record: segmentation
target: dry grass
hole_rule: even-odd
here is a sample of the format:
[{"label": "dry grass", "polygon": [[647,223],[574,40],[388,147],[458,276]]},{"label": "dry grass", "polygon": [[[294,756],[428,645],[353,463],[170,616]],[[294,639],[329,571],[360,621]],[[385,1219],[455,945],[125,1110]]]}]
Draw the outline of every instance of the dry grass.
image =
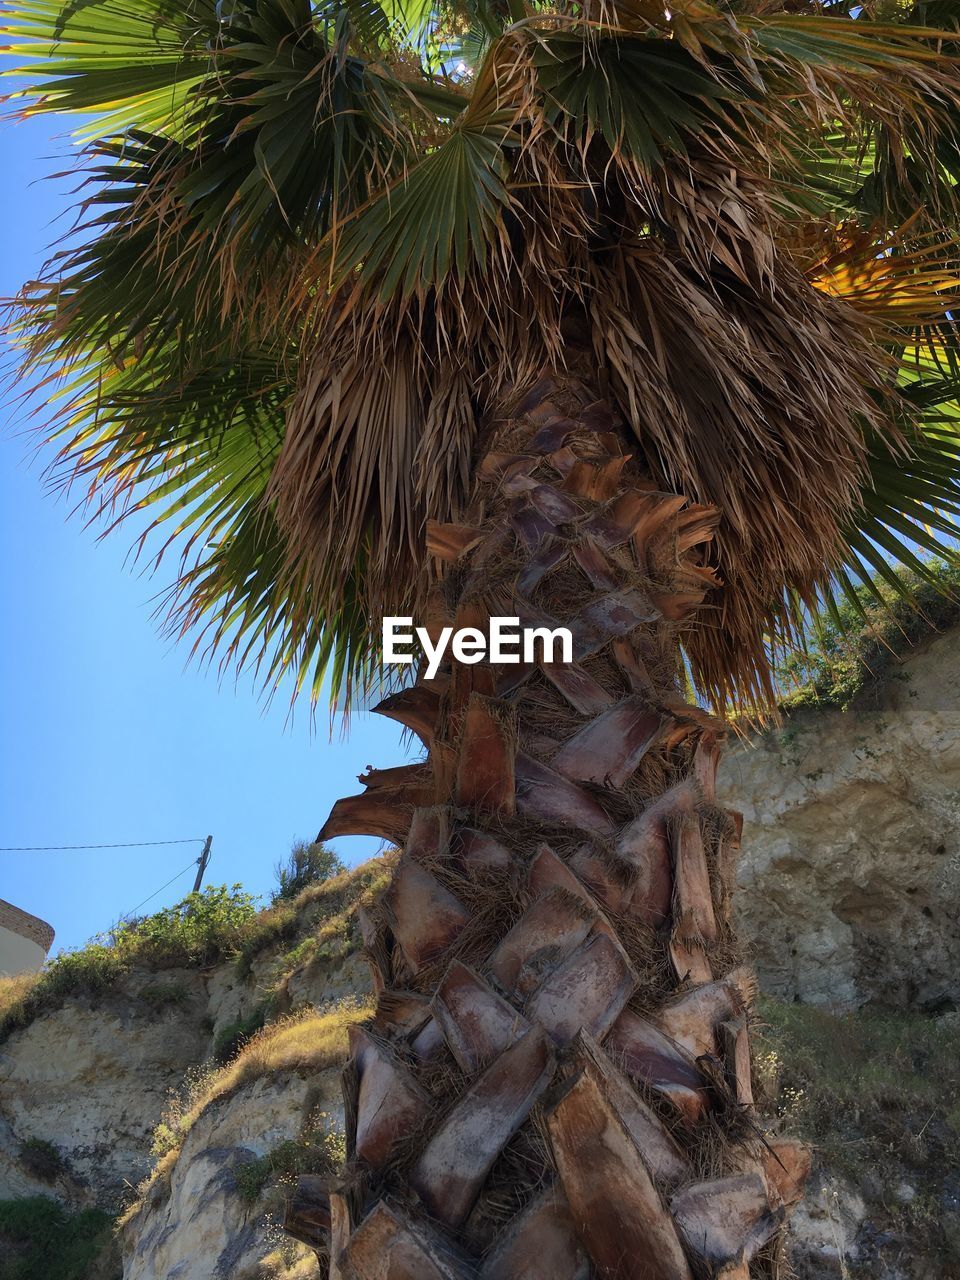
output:
[{"label": "dry grass", "polygon": [[40,978],[40,973],[29,973],[11,977],[0,977],[0,1025],[9,1021],[18,1021],[18,1012],[25,1004],[29,995],[36,986]]},{"label": "dry grass", "polygon": [[305,1246],[296,1246],[302,1251],[300,1255],[289,1261],[283,1250],[279,1248],[272,1251],[261,1260],[259,1280],[318,1280],[321,1274],[315,1253],[306,1250]]},{"label": "dry grass", "polygon": [[256,958],[272,947],[281,947],[284,954],[279,958],[275,980],[279,989],[292,971],[315,958],[339,959],[360,947],[359,932],[355,924],[357,905],[368,902],[386,887],[393,865],[391,855],[377,857],[319,883],[307,887],[294,899],[279,901],[259,913],[241,950],[238,962],[241,976],[247,976]]},{"label": "dry grass", "polygon": [[270,1025],[253,1037],[237,1057],[218,1073],[202,1103],[201,1109],[220,1097],[259,1077],[284,1071],[306,1069],[321,1069],[341,1063],[346,1058],[349,1027],[373,1015],[373,1003],[352,997],[322,1011],[308,1008]]},{"label": "dry grass", "polygon": [[755,1081],[790,1131],[814,1143],[831,1168],[857,1178],[867,1170],[882,1171],[893,1165],[921,1179],[953,1165],[960,1135],[960,1029],[955,1018],[932,1018],[925,1014],[863,1010],[837,1015],[816,1007],[780,1003],[768,998],[759,1003],[760,1020],[754,1039]]},{"label": "dry grass", "polygon": [[138,1199],[123,1215],[120,1226],[128,1224],[143,1208],[148,1195],[169,1177],[177,1161],[183,1144],[195,1123],[210,1106],[228,1097],[245,1085],[262,1077],[300,1070],[322,1070],[342,1063],[347,1057],[349,1028],[371,1016],[374,1003],[351,997],[332,1006],[319,1010],[309,1007],[269,1025],[252,1037],[233,1061],[221,1068],[201,1068],[188,1074],[179,1090],[175,1091],[154,1134],[153,1152],[157,1161],[147,1178],[138,1189]]}]

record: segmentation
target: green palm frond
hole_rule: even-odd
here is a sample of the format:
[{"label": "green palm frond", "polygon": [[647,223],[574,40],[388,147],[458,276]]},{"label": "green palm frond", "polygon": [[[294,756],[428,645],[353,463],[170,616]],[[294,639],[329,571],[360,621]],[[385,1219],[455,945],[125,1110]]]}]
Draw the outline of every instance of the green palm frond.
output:
[{"label": "green palm frond", "polygon": [[911,603],[917,581],[941,589],[942,577],[937,566],[945,560],[960,565],[960,380],[956,374],[930,375],[924,379],[910,378],[899,387],[904,404],[905,418],[912,425],[908,447],[893,452],[885,441],[873,439],[869,457],[869,470],[859,506],[842,535],[842,557],[833,578],[820,593],[820,606],[841,630],[846,629],[840,604],[845,601],[853,615],[863,618],[862,594],[866,591],[883,610],[889,606],[877,583],[884,583],[894,598]]},{"label": "green palm frond", "polygon": [[952,591],[960,565],[960,377],[928,367],[925,378],[911,372],[898,388],[904,403],[904,426],[910,435],[909,446],[893,451],[883,439],[872,438],[868,469],[860,502],[841,536],[839,553],[830,576],[814,594],[803,599],[795,593],[784,600],[781,613],[783,624],[770,636],[771,661],[776,665],[803,662],[810,638],[823,647],[828,627],[841,639],[851,643],[865,626],[873,634],[878,616],[899,632],[896,608],[924,617],[919,588],[926,588],[935,596]]},{"label": "green palm frond", "polygon": [[476,126],[466,122],[455,129],[448,138],[346,224],[336,244],[336,277],[342,280],[355,271],[378,279],[381,297],[386,298],[398,290],[403,294],[445,281],[453,270],[464,275],[475,261],[481,264],[503,229],[502,213],[511,204],[506,186],[507,165],[502,152],[509,137],[509,126],[501,123]]},{"label": "green palm frond", "polygon": [[623,39],[601,38],[591,43],[590,57],[584,58],[583,38],[572,33],[546,37],[539,42],[533,57],[539,83],[546,100],[545,116],[565,133],[570,127],[582,132],[583,145],[588,145],[593,134],[600,134],[612,154],[624,150],[648,169],[661,163],[666,153],[686,153],[686,140],[702,131],[712,119],[723,117],[717,106],[736,97],[733,89],[707,73],[678,42],[632,38]]},{"label": "green palm frond", "polygon": [[157,0],[135,5],[122,0],[105,3],[61,3],[57,0],[23,0],[0,27],[0,35],[14,38],[4,49],[12,58],[39,60],[39,77],[9,95],[26,116],[47,111],[96,114],[96,118],[84,132],[90,137],[117,134],[130,127],[178,132],[183,126],[185,108],[194,90],[211,68],[210,47],[217,41],[221,25],[215,2],[196,0],[186,8]]},{"label": "green palm frond", "polygon": [[[83,380],[65,390],[64,420],[58,435],[66,442],[51,471],[53,482],[87,491],[87,515],[103,523],[102,537],[131,522],[137,529],[138,555],[149,545],[153,569],[174,558],[177,581],[165,594],[161,606],[170,634],[193,637],[193,653],[243,671],[251,667],[265,692],[272,695],[284,674],[294,671],[296,690],[305,689],[315,703],[325,683],[331,697],[348,699],[358,677],[365,688],[373,679],[368,633],[358,614],[359,591],[355,583],[339,614],[328,615],[311,600],[310,583],[303,584],[301,607],[293,613],[285,605],[301,595],[286,579],[284,543],[264,496],[282,440],[285,404],[291,392],[281,359],[262,351],[181,377],[175,352],[169,352],[169,381],[158,384],[156,365],[144,372],[134,366],[114,371],[94,405],[85,401]],[[101,479],[109,476],[109,499],[105,507]]]}]

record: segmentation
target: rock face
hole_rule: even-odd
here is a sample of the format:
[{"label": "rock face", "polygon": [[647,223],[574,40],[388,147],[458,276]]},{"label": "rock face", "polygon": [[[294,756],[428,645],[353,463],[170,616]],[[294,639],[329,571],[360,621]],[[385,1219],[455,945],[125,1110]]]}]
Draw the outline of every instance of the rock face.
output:
[{"label": "rock face", "polygon": [[[94,997],[68,997],[7,1037],[0,1047],[0,1199],[51,1193],[71,1208],[97,1206],[112,1212],[144,1178],[152,1165],[151,1138],[170,1097],[190,1069],[210,1059],[223,1029],[249,1016],[272,990],[283,950],[273,947],[256,956],[245,975],[232,960],[207,969],[133,970],[115,987]],[[369,969],[352,948],[336,959],[310,960],[289,974],[283,982],[283,1011],[371,991]],[[52,1153],[60,1166],[43,1177],[34,1176],[23,1156],[24,1144],[41,1144]]]},{"label": "rock face", "polygon": [[720,775],[723,803],[743,811],[745,820],[738,900],[740,926],[764,990],[779,998],[849,1008],[872,1002],[899,1008],[923,1008],[933,1012],[960,1005],[960,632],[953,630],[917,649],[904,665],[900,676],[865,694],[850,710],[807,710],[791,716],[780,726],[729,750]]},{"label": "rock face", "polygon": [[[339,1071],[331,1070],[312,1075],[285,1073],[259,1079],[210,1105],[194,1124],[184,1142],[168,1181],[159,1185],[123,1232],[124,1280],[261,1280],[265,1273],[264,1260],[274,1249],[269,1210],[259,1201],[252,1206],[242,1194],[239,1180],[244,1166],[276,1149],[282,1142],[295,1140],[320,1108],[336,1126],[342,1127],[342,1104],[339,1098]],[[299,1280],[319,1279],[321,1273],[314,1253],[289,1243],[287,1258]]]},{"label": "rock face", "polygon": [[829,1276],[842,1280],[849,1274],[849,1264],[859,1262],[858,1233],[867,1213],[866,1205],[856,1189],[838,1179],[831,1179],[818,1170],[808,1185],[803,1202],[798,1206],[791,1224],[791,1261],[799,1280],[826,1280]]},{"label": "rock face", "polygon": [[[188,970],[129,974],[122,987],[93,1003],[72,997],[9,1037],[0,1049],[0,1197],[54,1192],[69,1204],[111,1206],[150,1169],[150,1137],[167,1100],[168,1091],[178,1085],[187,1069],[203,1059],[209,1051],[206,983],[201,972]],[[20,1156],[23,1142],[50,1144],[63,1162],[54,1182],[31,1177]]]}]

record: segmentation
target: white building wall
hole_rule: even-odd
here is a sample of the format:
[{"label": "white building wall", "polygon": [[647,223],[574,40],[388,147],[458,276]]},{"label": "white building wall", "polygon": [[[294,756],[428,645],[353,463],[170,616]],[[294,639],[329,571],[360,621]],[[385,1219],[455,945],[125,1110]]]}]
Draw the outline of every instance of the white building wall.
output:
[{"label": "white building wall", "polygon": [[46,952],[38,943],[0,925],[0,976],[9,976],[38,971],[44,963]]}]

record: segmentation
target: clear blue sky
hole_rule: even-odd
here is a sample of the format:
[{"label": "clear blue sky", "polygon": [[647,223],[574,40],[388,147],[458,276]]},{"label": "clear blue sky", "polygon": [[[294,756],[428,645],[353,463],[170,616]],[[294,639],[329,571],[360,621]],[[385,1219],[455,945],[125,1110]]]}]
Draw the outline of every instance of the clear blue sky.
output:
[{"label": "clear blue sky", "polygon": [[[173,647],[159,635],[150,602],[169,577],[141,578],[124,566],[130,532],[100,542],[64,502],[44,490],[42,466],[7,409],[0,430],[0,718],[0,846],[108,843],[214,835],[208,883],[241,882],[254,893],[270,893],[274,867],[296,838],[313,838],[336,798],[360,790],[355,776],[369,763],[390,765],[406,758],[395,725],[376,716],[355,716],[347,740],[328,742],[325,709],[312,735],[305,703],[288,726],[286,693],[265,710],[251,686],[185,665],[188,647]],[[199,845],[136,850],[0,854],[0,896],[48,920],[57,932],[54,948],[78,946],[128,912],[199,854]],[[57,231],[56,217],[71,203],[72,179],[42,180],[66,167],[72,147],[64,121],[44,118],[23,123],[0,122],[0,296],[8,297],[39,268]],[[354,863],[379,846],[375,840],[351,838],[333,842],[341,856]],[[184,875],[145,909],[172,903],[191,887],[192,877]]]}]

